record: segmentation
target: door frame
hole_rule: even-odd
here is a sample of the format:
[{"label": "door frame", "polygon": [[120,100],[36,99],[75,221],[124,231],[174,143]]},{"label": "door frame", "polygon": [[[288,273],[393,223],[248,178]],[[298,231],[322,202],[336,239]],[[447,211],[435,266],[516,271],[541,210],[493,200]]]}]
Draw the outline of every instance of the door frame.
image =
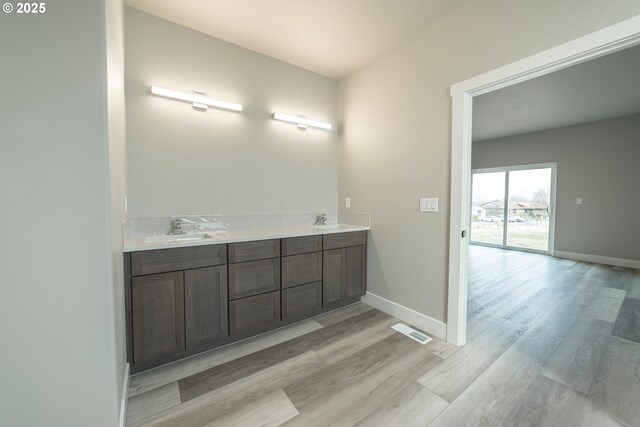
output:
[{"label": "door frame", "polygon": [[462,345],[466,344],[468,251],[469,243],[465,237],[469,221],[471,162],[472,124],[472,97],[490,92],[522,82],[627,48],[640,43],[640,15],[639,15],[510,64],[455,84],[450,87],[450,94],[452,98],[452,136],[450,182],[451,188],[450,213],[448,286],[447,317],[447,341],[455,345]]},{"label": "door frame", "polygon": [[[555,161],[550,163],[511,166],[505,167],[498,167],[475,169],[471,169],[471,177],[476,173],[486,173],[505,172],[505,197],[504,216],[507,220],[504,224],[503,244],[499,245],[490,243],[474,242],[475,245],[527,252],[549,255],[553,255],[555,229],[557,164]],[[516,247],[507,245],[508,214],[509,202],[508,204],[509,178],[509,172],[527,170],[534,170],[536,169],[551,169],[550,195],[550,202],[551,210],[549,220],[548,250],[544,251],[540,250]],[[472,244],[471,239],[472,235],[471,230],[471,215],[469,215],[469,222],[467,228],[469,232],[469,243]],[[473,181],[470,182],[470,201],[469,210],[472,206],[473,186]]]}]

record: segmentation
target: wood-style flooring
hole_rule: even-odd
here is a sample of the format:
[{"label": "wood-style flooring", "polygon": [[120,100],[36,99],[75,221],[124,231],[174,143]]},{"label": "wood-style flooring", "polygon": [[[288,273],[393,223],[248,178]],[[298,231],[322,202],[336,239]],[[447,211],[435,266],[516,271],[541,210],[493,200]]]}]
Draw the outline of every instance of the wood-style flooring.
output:
[{"label": "wood-style flooring", "polygon": [[534,254],[472,246],[470,253],[468,312],[468,343],[459,349],[437,338],[423,346],[390,328],[399,320],[361,303],[131,377],[127,426],[541,426],[640,426],[640,271],[565,260]]}]

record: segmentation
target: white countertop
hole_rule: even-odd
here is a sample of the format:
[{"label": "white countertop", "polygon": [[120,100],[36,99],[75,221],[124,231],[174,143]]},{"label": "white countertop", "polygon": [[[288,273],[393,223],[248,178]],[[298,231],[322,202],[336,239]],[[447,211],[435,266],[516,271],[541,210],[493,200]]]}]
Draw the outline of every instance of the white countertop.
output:
[{"label": "white countertop", "polygon": [[[130,252],[148,250],[195,246],[217,244],[221,244],[271,239],[275,239],[349,232],[370,230],[370,226],[362,226],[334,224],[338,228],[324,229],[319,229],[314,226],[288,226],[257,228],[253,228],[230,230],[223,234],[213,235],[209,238],[203,238],[198,240],[153,242],[146,241],[147,236],[134,236],[128,239],[124,243],[124,252]],[[179,239],[182,236],[174,236]]]}]

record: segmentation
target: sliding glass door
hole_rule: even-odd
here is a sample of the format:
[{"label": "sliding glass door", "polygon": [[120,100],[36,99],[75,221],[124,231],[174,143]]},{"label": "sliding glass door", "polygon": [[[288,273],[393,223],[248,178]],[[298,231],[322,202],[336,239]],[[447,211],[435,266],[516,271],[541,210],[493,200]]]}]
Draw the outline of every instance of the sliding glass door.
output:
[{"label": "sliding glass door", "polygon": [[554,216],[553,205],[555,189],[555,164],[546,164],[478,170],[472,171],[472,185],[471,232],[470,241],[475,244],[546,253],[550,253],[552,247]]}]

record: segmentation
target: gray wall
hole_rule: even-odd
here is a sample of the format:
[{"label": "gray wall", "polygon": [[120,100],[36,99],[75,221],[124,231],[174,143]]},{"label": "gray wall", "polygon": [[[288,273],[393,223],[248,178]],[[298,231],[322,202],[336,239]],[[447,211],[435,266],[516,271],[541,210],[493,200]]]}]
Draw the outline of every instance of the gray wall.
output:
[{"label": "gray wall", "polygon": [[[542,163],[557,162],[556,228],[554,250],[634,260],[640,260],[638,217],[640,210],[640,197],[637,192],[640,181],[640,138],[640,114],[573,126],[474,143],[472,151],[472,165],[474,169]],[[583,205],[576,205],[577,197],[583,198]]]},{"label": "gray wall", "polygon": [[[331,132],[315,129],[300,131],[293,125],[270,119],[273,111],[297,114],[337,124],[337,82],[133,9],[125,8],[128,171],[129,217],[208,213],[264,213],[288,211],[329,212],[337,210],[337,125]],[[239,113],[210,108],[206,113],[194,111],[189,104],[150,95],[150,84],[187,92],[202,91],[215,98],[243,104],[246,110]]]},{"label": "gray wall", "polygon": [[47,3],[48,11],[41,15],[0,14],[0,50],[3,56],[0,83],[0,145],[0,179],[2,238],[0,249],[0,270],[2,274],[2,295],[0,302],[0,426],[113,426],[117,423],[120,398],[119,375],[123,370],[116,342],[123,337],[116,329],[114,274],[112,239],[115,233],[110,226],[111,216],[108,165],[106,49],[107,32],[118,31],[106,25],[107,3],[103,0],[60,0]]},{"label": "gray wall", "polygon": [[[617,1],[615,7],[603,0],[518,0],[472,0],[406,41],[392,51],[341,82],[341,114],[344,125],[340,155],[339,196],[352,198],[352,210],[371,212],[372,220],[368,270],[368,291],[442,321],[446,320],[446,294],[448,255],[449,180],[451,121],[450,85],[592,32],[640,13],[640,2],[633,0]],[[439,197],[441,211],[435,215],[418,213],[418,197]]]}]

